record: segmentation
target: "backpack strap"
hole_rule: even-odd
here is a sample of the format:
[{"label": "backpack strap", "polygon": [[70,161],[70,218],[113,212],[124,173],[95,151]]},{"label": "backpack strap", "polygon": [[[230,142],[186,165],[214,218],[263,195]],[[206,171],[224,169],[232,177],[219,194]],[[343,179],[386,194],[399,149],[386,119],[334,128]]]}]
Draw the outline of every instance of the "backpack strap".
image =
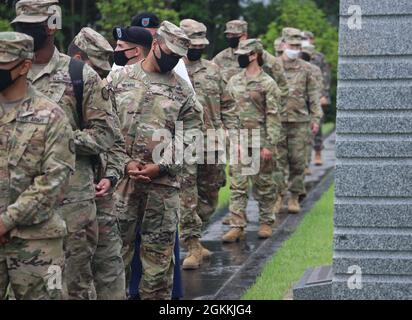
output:
[{"label": "backpack strap", "polygon": [[84,81],[83,76],[84,62],[80,60],[72,58],[69,65],[69,72],[71,79],[75,96],[76,102],[76,108],[79,121],[79,126],[82,131],[85,127],[83,109],[83,95]]}]

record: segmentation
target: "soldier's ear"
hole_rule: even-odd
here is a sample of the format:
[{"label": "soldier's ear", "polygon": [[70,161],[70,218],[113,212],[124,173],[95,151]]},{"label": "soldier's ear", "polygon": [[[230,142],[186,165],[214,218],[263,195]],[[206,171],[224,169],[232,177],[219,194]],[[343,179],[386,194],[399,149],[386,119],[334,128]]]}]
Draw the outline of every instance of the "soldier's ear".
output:
[{"label": "soldier's ear", "polygon": [[22,63],[22,68],[20,70],[19,75],[26,75],[32,67],[33,62],[30,60],[25,60],[23,64]]}]

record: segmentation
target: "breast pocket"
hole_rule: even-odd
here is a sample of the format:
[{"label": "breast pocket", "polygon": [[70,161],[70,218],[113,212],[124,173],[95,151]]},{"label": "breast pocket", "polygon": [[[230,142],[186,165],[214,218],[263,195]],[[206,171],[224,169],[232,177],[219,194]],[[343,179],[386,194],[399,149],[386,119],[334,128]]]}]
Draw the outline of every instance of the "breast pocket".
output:
[{"label": "breast pocket", "polygon": [[41,126],[29,123],[24,124],[18,123],[19,128],[16,129],[16,133],[12,141],[9,159],[9,165],[16,167],[30,175],[31,174],[36,174],[40,172],[40,168],[44,151],[44,130],[42,130]]},{"label": "breast pocket", "polygon": [[67,83],[63,82],[50,82],[47,93],[47,96],[53,101],[58,104],[61,101],[66,89]]}]

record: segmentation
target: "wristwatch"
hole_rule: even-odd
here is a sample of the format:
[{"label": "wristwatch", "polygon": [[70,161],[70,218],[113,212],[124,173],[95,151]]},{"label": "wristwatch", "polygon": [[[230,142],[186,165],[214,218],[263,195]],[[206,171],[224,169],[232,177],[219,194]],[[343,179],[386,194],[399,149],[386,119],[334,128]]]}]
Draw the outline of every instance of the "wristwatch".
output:
[{"label": "wristwatch", "polygon": [[110,177],[104,177],[104,179],[106,179],[110,181],[111,183],[111,187],[113,188],[117,185],[118,181],[118,179],[117,178],[113,176],[108,176]]}]

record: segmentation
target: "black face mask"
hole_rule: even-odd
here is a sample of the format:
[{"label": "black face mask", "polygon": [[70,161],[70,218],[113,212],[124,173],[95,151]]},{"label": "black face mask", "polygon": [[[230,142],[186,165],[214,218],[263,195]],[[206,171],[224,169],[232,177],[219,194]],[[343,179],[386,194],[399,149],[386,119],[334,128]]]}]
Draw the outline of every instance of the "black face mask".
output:
[{"label": "black face mask", "polygon": [[126,66],[129,61],[135,57],[128,58],[125,53],[128,51],[135,49],[136,48],[129,48],[131,49],[127,49],[120,51],[115,51],[113,56],[115,64],[119,66]]},{"label": "black face mask", "polygon": [[22,33],[26,34],[30,36],[34,39],[34,51],[36,52],[41,49],[46,45],[46,41],[48,37],[46,30],[46,28],[44,24],[34,24],[18,23],[16,26],[16,31]]},{"label": "black face mask", "polygon": [[165,73],[169,72],[175,68],[178,63],[180,59],[180,57],[175,56],[166,54],[158,44],[159,49],[161,53],[161,57],[159,58],[154,54],[157,63],[159,67],[161,73]]},{"label": "black face mask", "polygon": [[200,60],[203,52],[203,49],[189,49],[187,54],[187,58],[191,61],[196,61]]},{"label": "black face mask", "polygon": [[234,49],[238,47],[240,41],[240,37],[235,37],[231,38],[227,38],[228,43],[229,47]]},{"label": "black face mask", "polygon": [[0,92],[2,92],[11,86],[20,76],[13,80],[12,77],[11,72],[20,66],[24,63],[24,60],[22,61],[14,67],[8,70],[1,70],[0,68]]},{"label": "black face mask", "polygon": [[239,55],[238,57],[238,61],[240,68],[245,68],[250,64],[249,55]]}]

